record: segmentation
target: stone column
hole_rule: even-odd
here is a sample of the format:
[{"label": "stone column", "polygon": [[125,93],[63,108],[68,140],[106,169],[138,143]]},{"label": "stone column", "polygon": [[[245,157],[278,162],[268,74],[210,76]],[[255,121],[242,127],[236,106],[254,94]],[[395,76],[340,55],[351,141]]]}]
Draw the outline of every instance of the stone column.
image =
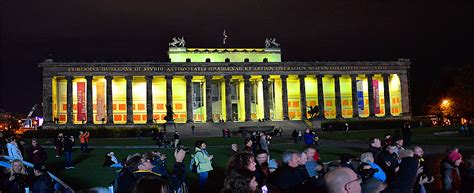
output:
[{"label": "stone column", "polygon": [[172,97],[173,99],[172,86],[172,82],[173,76],[165,76],[166,82],[166,106],[170,105],[172,109],[173,108],[173,104]]},{"label": "stone column", "polygon": [[53,123],[52,114],[52,77],[50,76],[43,76],[43,111],[44,125],[48,125]]},{"label": "stone column", "polygon": [[390,74],[383,74],[384,93],[385,109],[385,116],[387,117],[391,117],[391,108],[390,104],[391,102],[390,98],[389,83],[389,78]]},{"label": "stone column", "polygon": [[85,77],[86,79],[86,95],[87,113],[87,124],[94,124],[93,109],[93,103],[92,88],[92,84],[93,76],[87,76]]},{"label": "stone column", "polygon": [[73,111],[73,81],[74,77],[72,76],[66,76],[67,82],[67,124],[74,124]]},{"label": "stone column", "polygon": [[244,80],[244,84],[245,100],[245,121],[251,121],[251,98],[250,81],[250,75],[243,75]]},{"label": "stone column", "polygon": [[206,94],[206,112],[207,122],[213,122],[212,111],[212,89],[211,91],[212,76],[205,76],[206,86],[205,84]]},{"label": "stone column", "polygon": [[288,98],[287,85],[287,81],[288,75],[280,75],[280,76],[282,83],[282,103],[283,119],[285,120],[289,120],[288,109]]},{"label": "stone column", "polygon": [[147,99],[146,97],[147,111],[147,124],[152,124],[153,122],[153,95],[152,82],[154,77],[152,76],[145,76],[146,82],[146,91]]},{"label": "stone column", "polygon": [[368,85],[369,109],[369,117],[375,117],[374,102],[374,98],[373,81],[373,74],[367,74],[368,81]]},{"label": "stone column", "polygon": [[192,88],[192,80],[193,76],[185,76],[186,82],[186,120],[187,123],[191,122],[195,122],[193,120],[193,113]]},{"label": "stone column", "polygon": [[410,93],[409,94],[410,89],[409,85],[408,74],[406,73],[401,73],[403,74],[399,74],[400,78],[401,89],[402,101],[402,115],[405,116],[410,116],[411,114],[410,103],[409,99]]},{"label": "stone column", "polygon": [[299,78],[300,86],[300,100],[301,118],[302,120],[306,120],[307,119],[306,112],[306,96],[305,83],[305,79],[306,75],[299,75],[298,78]]},{"label": "stone column", "polygon": [[352,90],[351,88],[352,94],[352,98],[353,114],[353,118],[357,118],[359,117],[358,108],[357,88],[357,84],[356,79],[358,75],[356,74],[351,74],[351,84]]},{"label": "stone column", "polygon": [[107,76],[105,77],[106,81],[106,100],[107,118],[107,124],[112,124],[114,123],[113,116],[113,101],[112,84],[113,76]]},{"label": "stone column", "polygon": [[231,94],[232,96],[231,89],[231,80],[232,76],[230,75],[226,75],[224,76],[225,80],[225,88],[226,102],[225,100],[226,108],[226,120],[229,121],[233,121],[233,114],[232,105],[232,101]]},{"label": "stone column", "polygon": [[127,76],[125,77],[126,81],[126,97],[127,115],[127,124],[133,124],[133,87],[132,89],[133,76]]},{"label": "stone column", "polygon": [[337,74],[336,74],[334,75],[333,75],[335,86],[335,94],[336,112],[336,118],[342,118],[342,113],[341,96],[340,83],[340,79],[341,75]]},{"label": "stone column", "polygon": [[319,115],[321,118],[325,118],[324,113],[324,103],[323,80],[324,75],[320,74],[317,75],[318,93],[318,99]]},{"label": "stone column", "polygon": [[264,106],[264,120],[270,120],[270,103],[269,82],[268,84],[269,75],[262,75],[263,83],[262,81],[263,86],[263,90]]}]

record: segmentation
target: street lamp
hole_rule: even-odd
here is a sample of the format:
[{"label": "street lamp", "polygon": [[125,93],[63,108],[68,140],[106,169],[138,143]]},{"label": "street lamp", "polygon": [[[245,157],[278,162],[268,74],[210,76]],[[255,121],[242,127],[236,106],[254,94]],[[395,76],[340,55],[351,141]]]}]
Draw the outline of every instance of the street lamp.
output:
[{"label": "street lamp", "polygon": [[450,101],[448,99],[444,99],[441,104],[441,106],[446,107],[448,107],[450,105]]}]

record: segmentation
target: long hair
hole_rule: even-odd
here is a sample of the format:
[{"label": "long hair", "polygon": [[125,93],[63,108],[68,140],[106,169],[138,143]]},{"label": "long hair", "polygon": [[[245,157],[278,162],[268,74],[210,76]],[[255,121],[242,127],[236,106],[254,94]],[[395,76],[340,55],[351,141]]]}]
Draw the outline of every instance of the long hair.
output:
[{"label": "long hair", "polygon": [[[22,161],[17,159],[16,159],[12,161],[11,166],[10,174],[12,175],[16,174],[20,174],[27,175],[26,169]],[[16,172],[14,166],[15,162],[16,163],[20,164],[21,167],[19,172]]]},{"label": "long hair", "polygon": [[240,152],[235,154],[228,160],[226,170],[225,169],[226,175],[229,175],[232,171],[242,169],[247,169],[252,159],[255,159],[253,155],[253,154],[246,152]]},{"label": "long hair", "polygon": [[246,169],[237,169],[239,170],[235,170],[228,175],[225,179],[224,182],[224,186],[222,190],[221,189],[221,193],[250,193],[254,192],[251,189],[250,184],[251,180],[255,177],[253,173],[253,172],[250,171]]}]

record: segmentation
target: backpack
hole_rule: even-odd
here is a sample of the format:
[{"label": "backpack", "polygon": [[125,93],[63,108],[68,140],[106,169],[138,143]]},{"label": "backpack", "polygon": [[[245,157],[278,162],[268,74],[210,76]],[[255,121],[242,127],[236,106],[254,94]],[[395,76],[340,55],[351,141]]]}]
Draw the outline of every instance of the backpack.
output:
[{"label": "backpack", "polygon": [[195,155],[199,152],[201,151],[197,151],[194,155],[190,156],[193,158],[190,161],[189,170],[193,173],[197,173],[197,168],[199,167],[199,163],[196,159],[195,157],[196,157]]}]

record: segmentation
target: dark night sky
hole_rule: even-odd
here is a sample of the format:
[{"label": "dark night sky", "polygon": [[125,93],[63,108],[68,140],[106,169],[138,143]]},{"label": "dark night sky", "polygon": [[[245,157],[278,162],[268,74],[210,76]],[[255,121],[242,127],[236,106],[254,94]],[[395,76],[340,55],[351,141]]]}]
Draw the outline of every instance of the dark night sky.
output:
[{"label": "dark night sky", "polygon": [[1,83],[0,108],[10,112],[27,113],[34,104],[40,104],[42,100],[42,74],[38,64],[51,54],[55,61],[167,61],[168,43],[173,36],[184,36],[187,42],[187,47],[222,47],[222,33],[225,28],[228,36],[226,47],[263,47],[265,37],[276,37],[282,48],[284,61],[308,61],[397,60],[397,58],[408,58],[412,60],[411,81],[412,105],[415,116],[422,113],[424,105],[442,97],[454,70],[461,65],[468,64],[472,65],[472,0],[432,0],[428,1],[414,0],[340,0],[336,1],[262,0],[186,0],[164,1],[136,0],[132,1],[118,0],[37,0],[35,1],[6,1],[0,4],[1,24]]}]

